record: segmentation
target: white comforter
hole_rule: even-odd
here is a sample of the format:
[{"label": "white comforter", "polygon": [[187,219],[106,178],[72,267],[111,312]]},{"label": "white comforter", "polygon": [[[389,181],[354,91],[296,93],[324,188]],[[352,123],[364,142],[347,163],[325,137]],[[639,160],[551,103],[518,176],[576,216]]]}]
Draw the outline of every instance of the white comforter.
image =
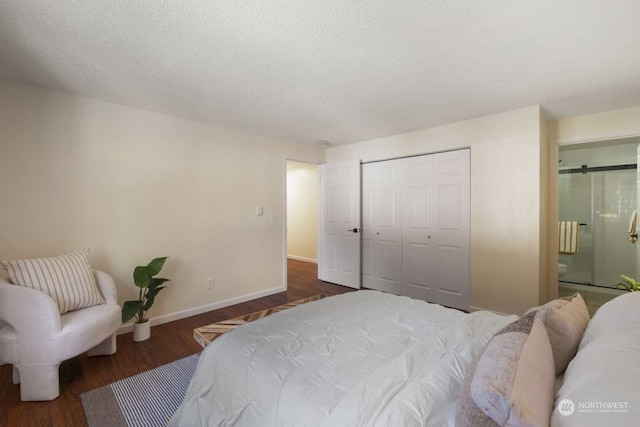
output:
[{"label": "white comforter", "polygon": [[421,301],[373,291],[359,291],[305,304],[246,325],[217,339],[205,349],[183,402],[168,425],[178,426],[213,426],[224,425],[253,426],[453,426],[456,404],[466,368],[495,332],[518,317],[482,312],[468,314]]}]

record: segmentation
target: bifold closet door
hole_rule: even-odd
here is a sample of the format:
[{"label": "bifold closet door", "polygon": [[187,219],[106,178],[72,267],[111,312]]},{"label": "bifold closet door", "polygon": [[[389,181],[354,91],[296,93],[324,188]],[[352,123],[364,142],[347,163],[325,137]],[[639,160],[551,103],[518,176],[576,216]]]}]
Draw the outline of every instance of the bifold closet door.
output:
[{"label": "bifold closet door", "polygon": [[401,212],[401,197],[404,184],[404,177],[401,161],[394,160],[366,164],[362,166],[362,287],[397,294],[401,294],[401,273],[402,265],[401,261],[402,241]]},{"label": "bifold closet door", "polygon": [[406,184],[404,188],[402,212],[402,237],[403,241],[402,260],[402,294],[407,296],[441,304],[446,306],[468,310],[470,297],[470,154],[468,149],[403,159],[406,176]]}]

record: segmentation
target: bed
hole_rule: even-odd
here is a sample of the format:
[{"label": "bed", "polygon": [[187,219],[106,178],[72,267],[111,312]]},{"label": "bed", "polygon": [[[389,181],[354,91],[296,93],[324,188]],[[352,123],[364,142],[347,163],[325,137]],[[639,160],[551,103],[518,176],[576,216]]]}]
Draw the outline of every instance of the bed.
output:
[{"label": "bed", "polygon": [[[562,374],[556,378],[559,357],[570,363],[589,319],[576,328],[552,330],[559,313],[573,315],[573,306],[583,302],[581,298],[554,301],[520,318],[485,312],[466,313],[421,301],[374,291],[359,291],[305,304],[246,325],[215,340],[204,351],[183,402],[169,422],[171,426],[447,426],[548,425],[551,418],[557,426],[586,425],[566,423],[573,419],[551,411],[557,406],[554,384],[558,384],[560,397],[574,396],[572,368],[567,370],[564,383]],[[567,354],[558,356],[551,345],[564,348],[569,341],[575,342]],[[603,333],[593,326],[590,332]]]}]

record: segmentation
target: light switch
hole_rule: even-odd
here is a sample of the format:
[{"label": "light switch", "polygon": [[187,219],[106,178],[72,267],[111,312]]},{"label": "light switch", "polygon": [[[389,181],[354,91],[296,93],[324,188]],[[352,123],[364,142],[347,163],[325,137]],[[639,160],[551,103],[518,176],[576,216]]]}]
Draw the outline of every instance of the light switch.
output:
[{"label": "light switch", "polygon": [[264,208],[262,207],[256,207],[256,216],[263,216],[264,214]]},{"label": "light switch", "polygon": [[270,217],[271,222],[276,222],[277,217],[275,213],[272,213]]}]

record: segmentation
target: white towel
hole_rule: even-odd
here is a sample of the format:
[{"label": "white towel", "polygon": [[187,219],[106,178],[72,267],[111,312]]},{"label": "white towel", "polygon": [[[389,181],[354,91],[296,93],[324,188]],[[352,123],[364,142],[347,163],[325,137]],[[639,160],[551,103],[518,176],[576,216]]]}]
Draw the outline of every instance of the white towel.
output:
[{"label": "white towel", "polygon": [[578,253],[579,247],[579,221],[560,221],[558,225],[559,231],[559,253],[562,254],[572,255]]},{"label": "white towel", "polygon": [[636,230],[637,230],[637,216],[638,212],[634,211],[631,216],[628,234],[629,234],[628,240],[633,244],[637,241],[638,234]]}]

